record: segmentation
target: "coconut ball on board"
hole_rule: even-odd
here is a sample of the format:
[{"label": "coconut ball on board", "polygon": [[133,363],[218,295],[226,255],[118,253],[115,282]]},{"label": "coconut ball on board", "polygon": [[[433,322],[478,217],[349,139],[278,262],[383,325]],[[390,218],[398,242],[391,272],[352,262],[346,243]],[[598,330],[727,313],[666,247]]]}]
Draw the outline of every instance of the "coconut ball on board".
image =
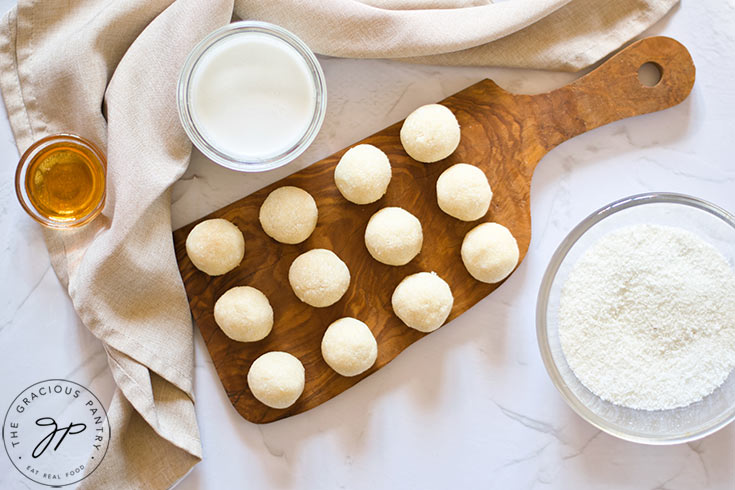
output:
[{"label": "coconut ball on board", "polygon": [[494,283],[502,281],[512,272],[518,263],[519,257],[519,250],[516,240],[507,228],[497,223],[484,223],[475,227],[466,234],[461,247],[461,254],[462,260],[468,272],[479,281],[487,283]]},{"label": "coconut ball on board", "polygon": [[265,233],[277,241],[286,244],[294,244],[301,243],[309,237],[316,227],[318,216],[317,206],[312,196],[303,189],[292,186],[283,186],[272,191],[266,198],[261,206],[259,213],[259,220]]},{"label": "coconut ball on board", "polygon": [[404,265],[411,261],[421,250],[423,242],[423,235],[420,221],[413,215],[404,209],[397,207],[386,207],[377,212],[370,218],[365,231],[365,244],[371,256],[380,262],[388,265],[399,266]]},{"label": "coconut ball on board", "polygon": [[406,276],[396,288],[392,296],[392,306],[395,313],[407,326],[423,332],[430,332],[436,330],[445,322],[453,306],[453,296],[449,285],[434,272],[422,272]]},{"label": "coconut ball on board", "polygon": [[463,221],[473,221],[481,218],[487,213],[492,197],[492,191],[485,173],[478,167],[464,163],[459,163],[445,170],[439,177],[436,184],[437,199],[440,209],[449,215]]},{"label": "coconut ball on board", "polygon": [[257,358],[250,367],[247,377],[247,383],[255,398],[264,404],[272,408],[281,409],[291,406],[302,394],[305,383],[305,370],[300,360],[287,352],[273,351],[264,354]]},{"label": "coconut ball on board", "polygon": [[333,322],[327,329],[323,337],[321,345],[322,356],[327,364],[340,375],[348,377],[363,373],[373,365],[377,357],[378,349],[376,340],[368,326],[361,321],[350,317],[344,317]]},{"label": "coconut ball on board", "polygon": [[356,204],[367,204],[377,201],[385,194],[392,175],[390,163],[385,153],[373,145],[361,144],[350,149],[343,155],[334,171],[334,178],[336,186],[345,199]]},{"label": "coconut ball on board", "polygon": [[227,273],[239,265],[244,255],[244,239],[240,230],[232,223],[224,219],[209,219],[197,224],[189,233],[186,240],[186,249],[188,257],[196,268],[211,276],[217,276]]},{"label": "coconut ball on board", "polygon": [[270,333],[273,325],[273,310],[267,298],[262,292],[255,288],[247,286],[240,286],[229,289],[216,301],[214,308],[214,317],[217,324],[228,337],[234,340],[242,342],[251,342],[263,339]]},{"label": "coconut ball on board", "polygon": [[345,263],[332,251],[324,249],[313,249],[298,256],[291,264],[288,277],[290,285],[298,298],[303,302],[315,307],[327,307],[339,301],[347,290],[350,283],[350,273]]},{"label": "coconut ball on board", "polygon": [[453,113],[445,106],[438,104],[430,104],[419,107],[406,118],[400,131],[400,139],[406,153],[415,160],[425,163],[435,162],[451,155],[456,149],[460,140],[460,128],[457,120]]}]

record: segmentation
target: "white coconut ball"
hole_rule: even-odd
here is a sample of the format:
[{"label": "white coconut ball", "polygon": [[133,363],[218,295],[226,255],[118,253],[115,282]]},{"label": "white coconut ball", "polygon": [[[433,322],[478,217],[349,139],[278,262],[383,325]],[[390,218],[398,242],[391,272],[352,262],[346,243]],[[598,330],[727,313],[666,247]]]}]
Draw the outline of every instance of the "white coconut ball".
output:
[{"label": "white coconut ball", "polygon": [[217,324],[228,337],[234,340],[242,342],[251,342],[263,339],[270,333],[273,325],[273,310],[267,298],[262,292],[255,288],[247,286],[240,286],[229,289],[216,301],[214,308],[214,317]]},{"label": "white coconut ball", "polygon": [[289,269],[289,282],[296,296],[303,302],[315,307],[327,307],[339,301],[347,290],[350,283],[350,273],[345,263],[332,251],[324,249],[313,249],[298,256],[292,263]]},{"label": "white coconut ball", "polygon": [[244,238],[238,227],[225,219],[210,219],[197,224],[189,233],[186,240],[186,249],[188,257],[196,268],[211,276],[217,276],[227,273],[239,265],[244,255]]},{"label": "white coconut ball", "polygon": [[447,214],[462,221],[473,221],[481,218],[487,213],[492,197],[492,191],[485,173],[478,167],[464,163],[459,163],[445,170],[438,179],[436,185],[438,206]]},{"label": "white coconut ball", "polygon": [[418,108],[406,118],[400,132],[401,143],[408,155],[419,162],[430,163],[446,158],[456,150],[460,140],[460,128],[457,120],[453,113],[446,107],[438,104],[429,104]]},{"label": "white coconut ball", "polygon": [[368,326],[361,321],[350,317],[344,317],[333,322],[327,329],[323,337],[321,345],[322,356],[327,364],[340,375],[348,377],[360,374],[372,367],[377,357],[378,348],[376,340]]},{"label": "white coconut ball", "polygon": [[259,220],[265,233],[277,241],[286,244],[294,244],[301,243],[309,237],[316,227],[318,216],[317,206],[312,196],[303,189],[292,186],[284,186],[276,189],[269,194],[261,206],[259,213]]},{"label": "white coconut ball", "polygon": [[407,276],[396,288],[392,296],[392,306],[395,313],[407,326],[423,332],[430,332],[435,330],[443,324],[451,311],[453,304],[453,296],[449,285],[434,272],[421,272]]},{"label": "white coconut ball", "polygon": [[345,199],[356,204],[367,204],[377,201],[385,194],[391,178],[391,165],[385,153],[373,145],[361,144],[350,149],[343,155],[334,171],[334,178],[336,186]]},{"label": "white coconut ball", "polygon": [[407,264],[421,251],[423,240],[423,235],[420,221],[413,215],[404,209],[397,207],[386,207],[377,212],[370,218],[365,231],[365,244],[371,256],[380,262],[388,265],[399,266]]},{"label": "white coconut ball", "polygon": [[514,269],[518,263],[519,257],[519,250],[516,240],[507,228],[497,223],[484,223],[475,227],[466,234],[461,247],[461,257],[468,272],[479,281],[487,283],[496,283],[506,278]]},{"label": "white coconut ball", "polygon": [[250,367],[247,377],[248,385],[255,398],[264,404],[272,408],[281,409],[291,406],[302,394],[305,383],[305,370],[300,360],[287,352],[273,351],[264,354],[257,358]]}]

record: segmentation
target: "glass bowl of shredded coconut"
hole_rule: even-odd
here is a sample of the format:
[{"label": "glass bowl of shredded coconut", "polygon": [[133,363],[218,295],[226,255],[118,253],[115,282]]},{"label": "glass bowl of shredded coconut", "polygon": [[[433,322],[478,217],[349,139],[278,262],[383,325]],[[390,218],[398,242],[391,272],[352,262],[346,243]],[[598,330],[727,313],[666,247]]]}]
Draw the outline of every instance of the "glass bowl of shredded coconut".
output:
[{"label": "glass bowl of shredded coconut", "polygon": [[735,218],[725,210],[694,197],[668,193],[651,193],[623,198],[595,212],[572,230],[554,253],[541,284],[537,306],[537,335],[542,356],[549,374],[566,401],[584,419],[609,434],[638,443],[671,444],[695,440],[716,431],[735,419],[735,238]]}]

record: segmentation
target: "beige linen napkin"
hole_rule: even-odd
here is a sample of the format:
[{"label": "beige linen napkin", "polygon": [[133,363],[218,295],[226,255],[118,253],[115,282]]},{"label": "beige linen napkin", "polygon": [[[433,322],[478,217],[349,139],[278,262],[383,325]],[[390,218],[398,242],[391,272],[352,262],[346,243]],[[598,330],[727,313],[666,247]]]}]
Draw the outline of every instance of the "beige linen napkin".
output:
[{"label": "beige linen napkin", "polygon": [[[414,62],[459,65],[487,65],[575,71],[595,63],[657,21],[676,4],[678,0],[507,0],[493,4],[486,0],[324,0],[302,3],[294,0],[235,0],[235,13],[242,18],[252,18],[276,23],[298,34],[316,52],[332,56],[367,58],[401,58]],[[446,8],[452,5],[463,8]]]},{"label": "beige linen napkin", "polygon": [[[89,225],[77,231],[45,231],[53,268],[68,291],[81,320],[104,344],[117,389],[108,411],[112,432],[110,448],[99,469],[82,483],[83,488],[166,489],[186,474],[202,455],[193,401],[193,332],[185,294],[177,269],[171,237],[170,188],[187,167],[191,148],[176,115],[175,89],[178,72],[193,45],[212,30],[230,21],[234,0],[78,0],[69,2],[21,0],[0,24],[0,86],[19,151],[24,151],[33,141],[55,132],[76,132],[105,148],[108,156],[108,196],[103,214]],[[234,13],[241,18],[271,21],[294,31],[318,52],[334,56],[385,57],[453,64],[486,64],[577,70],[600,59],[660,18],[677,0],[513,0],[495,4],[482,0],[328,0],[305,2],[292,0],[235,0]]]},{"label": "beige linen napkin", "polygon": [[177,119],[175,87],[180,67],[191,48],[210,31],[231,21],[233,0],[91,0],[64,2],[54,1],[20,1],[16,11],[3,18],[3,35],[0,42],[0,84],[18,146],[21,152],[35,140],[49,134],[64,131],[81,134],[108,150],[107,200],[103,215],[79,231],[47,231],[45,235],[53,267],[68,290],[76,309],[84,324],[103,342],[117,388],[107,413],[112,431],[109,449],[99,468],[81,483],[81,488],[158,489],[170,487],[201,459],[201,447],[193,402],[193,331],[187,303],[174,257],[170,220],[170,185],[182,175],[188,164],[191,146]]}]

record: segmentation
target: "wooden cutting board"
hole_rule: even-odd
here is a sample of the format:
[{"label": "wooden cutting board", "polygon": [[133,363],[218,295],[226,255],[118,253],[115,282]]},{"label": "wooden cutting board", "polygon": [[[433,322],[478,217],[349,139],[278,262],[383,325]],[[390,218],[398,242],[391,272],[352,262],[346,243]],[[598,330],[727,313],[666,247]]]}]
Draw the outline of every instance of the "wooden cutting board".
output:
[{"label": "wooden cutting board", "polygon": [[[358,142],[375,145],[387,154],[393,166],[393,176],[386,195],[376,203],[360,207],[345,200],[334,185],[333,171],[345,149],[203,218],[226,218],[237,225],[245,237],[245,257],[238,268],[223,276],[213,278],[195,269],[185,253],[185,238],[198,221],[173,232],[177,259],[193,313],[231,403],[244,418],[255,423],[266,423],[308,410],[332,398],[387,364],[408,346],[425,335],[404,325],[393,313],[390,300],[394,288],[407,275],[421,271],[435,271],[450,284],[455,300],[449,320],[456,318],[499,286],[480,283],[467,274],[460,257],[460,246],[465,233],[482,221],[495,221],[508,227],[518,241],[522,260],[528,248],[531,236],[529,192],[532,175],[537,162],[552,148],[577,135],[619,119],[664,109],[682,102],[691,91],[696,71],[687,49],[671,38],[651,37],[632,44],[574,83],[549,93],[531,96],[510,94],[489,80],[481,81],[440,102],[454,111],[461,127],[461,143],[453,155],[437,163],[421,164],[407,156],[398,140],[402,121]],[[292,259],[311,248],[327,248],[338,254],[350,269],[352,281],[343,299],[328,308],[313,308],[297,300],[286,279]],[[391,267],[372,260],[363,242],[364,229],[371,215],[385,206],[400,206],[417,216],[423,225],[424,241],[420,255],[404,267]],[[258,219],[259,207],[269,192],[283,185],[299,186],[312,194],[319,208],[318,226],[309,239],[299,245],[286,245],[275,242],[262,231]],[[273,330],[263,341],[241,344],[226,337],[213,321],[213,306],[217,298],[233,286],[248,285],[260,289],[269,299],[276,315]],[[304,393],[294,405],[284,410],[267,408],[253,397],[245,380],[250,365],[259,355],[272,350],[287,351],[301,359],[307,373]],[[477,165],[486,172],[494,194],[487,217],[472,223],[459,222],[440,211],[436,202],[435,181],[443,170],[460,161]],[[376,364],[364,374],[349,379],[333,372],[322,359],[320,348],[322,335],[331,322],[345,316],[355,317],[370,325],[380,347]],[[638,77],[638,69],[648,61],[657,65],[663,76],[653,88],[642,85]],[[441,328],[458,328],[452,323]]]}]

